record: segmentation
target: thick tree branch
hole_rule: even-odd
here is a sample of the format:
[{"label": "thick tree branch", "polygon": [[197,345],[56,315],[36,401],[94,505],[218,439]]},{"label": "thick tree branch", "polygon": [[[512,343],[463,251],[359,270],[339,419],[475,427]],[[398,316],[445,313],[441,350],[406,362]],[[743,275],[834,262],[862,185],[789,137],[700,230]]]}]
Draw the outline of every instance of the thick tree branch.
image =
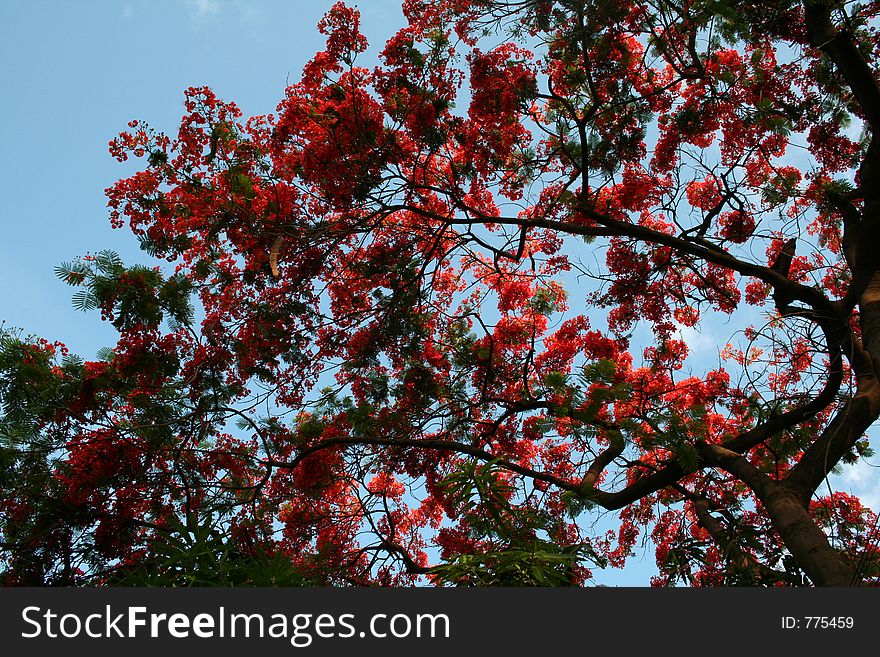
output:
[{"label": "thick tree branch", "polygon": [[838,313],[829,300],[818,290],[795,282],[766,266],[744,261],[721,249],[713,248],[643,226],[619,221],[590,209],[583,210],[597,225],[587,226],[543,218],[488,217],[479,219],[457,218],[440,215],[417,206],[407,205],[398,205],[382,209],[384,214],[396,211],[408,211],[448,225],[462,225],[469,226],[482,223],[491,223],[522,228],[543,228],[581,237],[628,237],[648,243],[671,247],[678,252],[687,254],[710,263],[730,269],[744,276],[754,277],[784,291],[790,299],[800,301],[830,317],[836,317]]},{"label": "thick tree branch", "polygon": [[829,544],[827,536],[813,520],[799,500],[782,484],[770,478],[741,455],[718,445],[707,445],[701,451],[706,463],[723,469],[750,487],[765,508],[772,523],[782,540],[809,578],[818,586],[851,586],[857,582],[853,569],[842,559],[840,554]]},{"label": "thick tree branch", "polygon": [[807,32],[811,43],[829,56],[850,87],[867,121],[875,133],[880,132],[880,87],[870,67],[855,43],[852,34],[844,30],[838,30],[831,20],[831,8],[830,3],[813,0],[806,0],[804,4]]},{"label": "thick tree branch", "polygon": [[398,437],[390,438],[368,437],[343,437],[324,440],[301,450],[292,461],[281,461],[270,458],[265,460],[265,463],[277,468],[294,469],[308,457],[323,450],[337,446],[362,445],[397,447],[409,447],[466,454],[487,462],[494,462],[504,469],[538,480],[552,484],[562,489],[576,492],[580,491],[578,485],[550,474],[531,469],[505,459],[472,445],[458,442],[432,439],[421,440]]},{"label": "thick tree branch", "polygon": [[814,492],[835,466],[880,415],[880,386],[875,380],[864,384],[854,398],[847,403],[839,410],[820,436],[806,451],[801,459],[792,468],[783,480],[786,486],[800,501],[802,505],[807,506]]},{"label": "thick tree branch", "polygon": [[691,495],[692,505],[700,526],[704,528],[721,550],[728,562],[740,571],[750,573],[757,582],[776,583],[782,578],[783,574],[759,562],[754,556],[743,549],[734,530],[726,528],[721,522],[710,513],[710,503],[707,498],[696,495]]}]

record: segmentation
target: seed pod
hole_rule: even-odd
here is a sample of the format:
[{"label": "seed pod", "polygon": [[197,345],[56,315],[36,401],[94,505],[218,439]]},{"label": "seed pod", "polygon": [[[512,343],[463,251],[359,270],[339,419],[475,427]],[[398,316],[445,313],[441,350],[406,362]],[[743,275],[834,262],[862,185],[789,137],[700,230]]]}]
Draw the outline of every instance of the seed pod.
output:
[{"label": "seed pod", "polygon": [[280,235],[276,237],[271,246],[269,256],[269,262],[272,275],[276,278],[280,277],[278,266],[278,257],[281,245],[284,238]]}]

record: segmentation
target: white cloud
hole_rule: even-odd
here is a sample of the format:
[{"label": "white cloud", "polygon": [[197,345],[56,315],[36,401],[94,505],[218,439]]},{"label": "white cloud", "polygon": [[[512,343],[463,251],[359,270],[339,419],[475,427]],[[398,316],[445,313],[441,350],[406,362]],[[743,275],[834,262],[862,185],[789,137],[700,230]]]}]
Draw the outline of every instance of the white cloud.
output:
[{"label": "white cloud", "polygon": [[707,328],[703,327],[699,329],[678,324],[676,325],[679,339],[685,342],[691,354],[697,354],[706,355],[707,352],[717,351],[722,346]]},{"label": "white cloud", "polygon": [[253,22],[260,18],[259,6],[248,0],[236,0],[235,5],[236,9],[239,13],[242,19],[246,21]]},{"label": "white cloud", "polygon": [[216,14],[220,12],[220,6],[218,0],[187,0],[187,3],[196,17],[203,17]]},{"label": "white cloud", "polygon": [[857,463],[851,466],[845,466],[842,475],[843,481],[853,494],[859,497],[861,502],[875,511],[880,511],[880,466],[871,464],[865,459],[860,459]]},{"label": "white cloud", "polygon": [[678,325],[678,332],[679,338],[685,342],[691,351],[699,351],[705,349],[717,349],[718,345],[711,333],[705,329],[697,329],[692,326]]},{"label": "white cloud", "polygon": [[186,5],[189,11],[191,20],[195,23],[199,24],[210,18],[219,14],[221,7],[218,0],[186,0]]},{"label": "white cloud", "polygon": [[[205,29],[224,13],[227,20],[236,20],[240,26],[247,26],[253,33],[262,16],[259,6],[248,0],[185,0],[185,6],[188,13],[192,28],[198,31]],[[230,12],[235,17],[229,17]]]}]

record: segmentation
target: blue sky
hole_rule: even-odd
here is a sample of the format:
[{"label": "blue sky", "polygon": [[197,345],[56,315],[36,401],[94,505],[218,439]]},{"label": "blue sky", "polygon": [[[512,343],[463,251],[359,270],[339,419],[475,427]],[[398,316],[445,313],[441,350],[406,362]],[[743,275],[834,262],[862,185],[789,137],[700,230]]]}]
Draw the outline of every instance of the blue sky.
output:
[{"label": "blue sky", "polygon": [[[325,0],[95,0],[88,2],[32,1],[0,3],[0,83],[5,101],[0,106],[0,176],[2,239],[0,246],[0,320],[48,339],[60,339],[88,359],[103,345],[115,343],[113,330],[94,315],[74,311],[69,300],[73,290],[60,282],[52,271],[60,262],[103,249],[117,250],[126,261],[145,260],[129,232],[110,228],[103,189],[132,170],[109,157],[106,143],[133,118],[143,119],[160,130],[174,133],[183,112],[183,89],[196,85],[210,85],[221,97],[236,101],[246,115],[273,112],[287,82],[298,79],[303,65],[324,43],[314,26],[332,2]],[[368,0],[362,23],[374,46],[379,45],[403,23],[398,0]]]},{"label": "blue sky", "polygon": [[[224,99],[234,100],[247,115],[273,112],[286,84],[298,80],[303,65],[324,43],[315,25],[332,0],[94,0],[87,2],[2,0],[0,10],[0,83],[5,101],[0,104],[0,202],[0,321],[51,340],[63,340],[75,352],[92,359],[99,347],[115,344],[115,332],[95,314],[74,311],[69,300],[73,291],[54,276],[55,265],[104,248],[118,251],[127,262],[149,262],[127,230],[111,230],[103,189],[132,171],[134,164],[120,165],[107,154],[107,142],[134,117],[173,134],[183,112],[183,89],[208,84]],[[385,40],[403,23],[398,0],[363,0],[363,29],[372,44],[365,63],[372,63]],[[874,466],[863,463],[843,480],[875,508],[880,507],[880,487]],[[713,325],[685,336],[694,348],[715,357],[714,348],[728,339],[733,327]],[[641,584],[648,582],[644,567],[598,579],[606,583]]]},{"label": "blue sky", "polygon": [[[173,135],[183,112],[183,90],[190,86],[210,85],[221,98],[235,101],[246,115],[273,113],[287,83],[297,80],[306,61],[325,44],[315,25],[332,0],[100,0],[73,2],[40,0],[25,2],[0,1],[0,80],[6,101],[0,105],[0,220],[3,238],[0,247],[0,318],[5,324],[51,340],[60,340],[85,358],[93,358],[100,347],[115,344],[116,332],[95,314],[73,310],[70,289],[53,275],[54,266],[87,253],[109,248],[120,253],[126,262],[150,262],[127,229],[111,230],[103,189],[133,171],[138,162],[119,164],[107,153],[107,143],[135,117]],[[360,3],[363,30],[372,44],[364,63],[372,63],[387,37],[403,24],[399,0],[370,0]],[[639,568],[598,578],[608,584],[645,584],[649,575]]]},{"label": "blue sky", "polygon": [[[73,2],[43,1],[0,2],[0,76],[5,102],[0,105],[0,220],[3,238],[0,244],[0,322],[50,340],[60,340],[85,358],[93,358],[100,347],[115,344],[116,332],[95,313],[83,313],[72,309],[71,289],[54,276],[54,266],[87,253],[109,248],[120,253],[126,262],[150,262],[127,229],[111,230],[103,189],[133,171],[138,162],[119,164],[107,153],[107,143],[135,117],[173,135],[183,112],[183,89],[208,84],[223,98],[236,101],[246,116],[273,112],[288,82],[296,82],[306,61],[325,44],[315,25],[332,0],[100,0]],[[371,0],[360,3],[363,30],[372,45],[363,62],[371,64],[386,38],[403,24],[399,0]],[[604,583],[645,584],[647,575],[629,571],[600,578]]]}]

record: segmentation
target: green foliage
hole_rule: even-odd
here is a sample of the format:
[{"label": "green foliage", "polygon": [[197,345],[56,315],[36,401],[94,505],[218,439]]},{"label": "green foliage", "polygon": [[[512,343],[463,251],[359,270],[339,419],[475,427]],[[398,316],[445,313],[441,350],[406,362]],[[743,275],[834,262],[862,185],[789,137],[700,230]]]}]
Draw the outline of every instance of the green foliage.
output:
[{"label": "green foliage", "polygon": [[544,382],[548,389],[555,392],[561,392],[567,388],[567,376],[561,372],[552,372],[544,377]]},{"label": "green foliage", "polygon": [[227,174],[227,178],[230,190],[235,195],[243,197],[248,201],[252,200],[257,196],[253,186],[253,181],[250,176],[242,172],[236,168],[230,168]]},{"label": "green foliage", "polygon": [[559,308],[560,302],[564,302],[564,297],[558,300],[556,296],[550,289],[540,287],[529,301],[529,307],[533,309],[536,313],[549,316]]},{"label": "green foliage", "polygon": [[707,435],[708,430],[706,426],[706,409],[701,406],[692,406],[684,412],[660,413],[651,418],[651,424],[658,430],[642,436],[642,446],[654,448],[658,447],[669,450],[678,464],[687,472],[693,471],[699,468],[700,458],[695,443]]},{"label": "green foliage", "polygon": [[514,502],[516,491],[496,462],[480,463],[470,461],[464,463],[443,481],[443,490],[463,518],[474,537],[482,541],[485,548],[477,553],[461,554],[434,568],[432,574],[438,583],[460,586],[571,586],[575,567],[588,560],[601,566],[605,563],[584,543],[564,545],[550,539],[549,534],[561,520]]},{"label": "green foliage", "polygon": [[[0,439],[37,439],[36,431],[40,424],[62,404],[65,396],[64,384],[54,369],[55,362],[51,354],[32,341],[8,332],[0,332],[0,406],[2,413],[0,420]],[[66,364],[64,369],[71,371],[81,366],[72,361]]]},{"label": "green foliage", "polygon": [[540,587],[572,586],[572,571],[575,564],[594,555],[582,546],[561,547],[554,543],[536,540],[531,548],[513,548],[478,554],[463,554],[446,564],[436,567],[432,572],[437,582],[459,586]]},{"label": "green foliage", "polygon": [[591,511],[597,508],[597,504],[590,498],[589,491],[585,492],[566,491],[561,494],[561,498],[565,505],[568,514],[573,518],[577,518],[586,512]]},{"label": "green foliage", "polygon": [[[589,398],[583,398],[579,392],[573,400],[572,406],[578,408],[577,418],[586,422],[591,422],[602,408],[608,407],[618,400],[626,398],[630,393],[630,385],[615,380],[616,366],[612,360],[603,359],[585,364],[581,369],[577,378],[580,385],[584,390],[589,390]],[[586,407],[583,402],[587,402]]]},{"label": "green foliage", "polygon": [[768,205],[777,205],[783,203],[796,194],[798,183],[798,178],[794,175],[785,175],[781,173],[776,173],[771,177],[769,182],[762,190],[762,200]]},{"label": "green foliage", "polygon": [[221,149],[225,150],[231,142],[239,137],[238,132],[233,124],[226,122],[220,122],[212,126],[210,134],[209,151],[206,157],[208,162],[214,161]]},{"label": "green foliage", "polygon": [[112,315],[112,324],[120,331],[129,329],[138,324],[157,325],[167,317],[170,321],[185,325],[191,324],[194,313],[189,299],[193,289],[190,281],[182,275],[176,274],[165,279],[158,269],[137,265],[126,267],[117,253],[111,251],[102,251],[95,256],[61,264],[55,271],[57,276],[68,285],[82,287],[73,296],[73,305],[78,310],[87,311],[99,308],[105,313]]},{"label": "green foliage", "polygon": [[116,571],[109,584],[121,586],[162,587],[222,586],[260,587],[265,586],[303,586],[316,585],[307,576],[293,568],[290,558],[281,553],[270,554],[263,552],[243,554],[229,538],[214,528],[209,517],[185,524],[173,516],[159,540],[152,543],[150,557],[136,566]]},{"label": "green foliage", "polygon": [[156,167],[160,167],[168,163],[168,154],[162,150],[156,149],[151,151],[148,157],[148,161],[151,166]]},{"label": "green foliage", "polygon": [[730,44],[744,41],[749,42],[769,28],[779,15],[784,15],[785,11],[798,4],[797,0],[784,0],[775,3],[747,2],[734,2],[730,0],[699,0],[691,4],[688,11],[696,24],[706,25],[711,21],[712,29],[720,39]]},{"label": "green foliage", "polygon": [[599,383],[609,385],[613,384],[616,371],[616,366],[613,360],[606,359],[602,359],[585,364],[581,369],[580,376],[583,383],[588,386],[594,383]]},{"label": "green foliage", "polygon": [[875,454],[875,450],[870,447],[870,442],[866,439],[861,439],[856,442],[850,451],[843,455],[843,461],[848,464],[854,464],[861,458],[872,458]]}]

